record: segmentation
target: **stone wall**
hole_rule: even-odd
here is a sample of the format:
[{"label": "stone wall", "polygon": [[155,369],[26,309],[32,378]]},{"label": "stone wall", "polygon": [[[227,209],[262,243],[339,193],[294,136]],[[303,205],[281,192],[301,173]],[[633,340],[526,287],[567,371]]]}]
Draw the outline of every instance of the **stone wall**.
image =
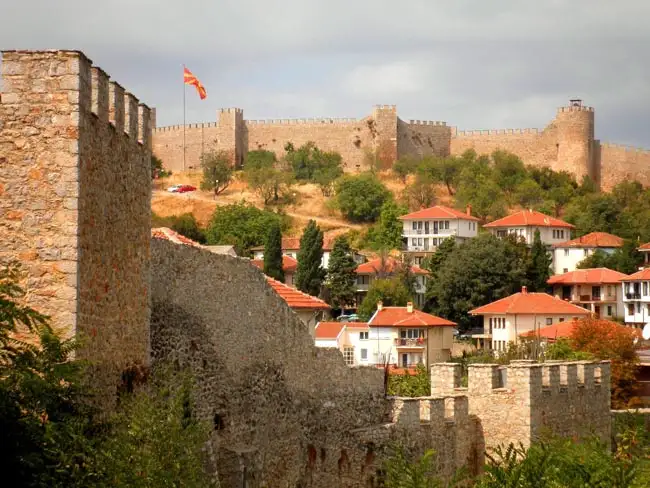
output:
[{"label": "stone wall", "polygon": [[482,447],[477,447],[465,397],[446,399],[385,399],[383,371],[375,368],[351,368],[345,365],[340,350],[316,348],[307,328],[268,284],[261,271],[243,260],[154,239],[152,243],[152,348],[154,361],[171,362],[191,369],[197,379],[197,402],[200,416],[215,425],[211,451],[223,486],[241,486],[243,476],[254,486],[353,487],[376,486],[378,471],[391,443],[397,441],[405,445],[410,452],[422,454],[426,448],[434,448],[439,454],[438,462],[445,475],[471,460],[475,467]]},{"label": "stone wall", "polygon": [[25,264],[27,303],[51,317],[53,325],[69,336],[76,334],[84,338],[80,355],[113,371],[102,377],[112,385],[96,383],[109,397],[117,384],[116,374],[131,363],[147,363],[149,351],[149,258],[151,165],[151,132],[149,126],[149,109],[115,83],[109,83],[107,76],[81,53],[73,51],[8,51],[3,53],[2,72],[3,90],[0,100],[0,257],[3,263],[15,258]]},{"label": "stone wall", "polygon": [[554,119],[543,129],[458,130],[438,121],[400,120],[395,105],[377,105],[369,117],[361,119],[310,119],[245,121],[241,109],[223,109],[219,111],[217,123],[189,124],[185,131],[186,162],[183,167],[183,126],[162,127],[156,130],[154,136],[154,151],[163,161],[167,168],[177,171],[197,169],[202,152],[212,147],[232,152],[234,161],[240,164],[248,150],[265,149],[273,151],[281,158],[284,154],[285,143],[291,142],[297,147],[309,141],[315,142],[320,148],[341,153],[346,172],[365,170],[370,156],[376,157],[380,166],[386,168],[400,157],[408,155],[416,157],[458,155],[468,149],[474,149],[480,154],[488,154],[498,149],[510,151],[521,157],[526,164],[568,171],[575,175],[578,181],[586,174],[599,183],[607,190],[632,176],[650,186],[650,151],[599,143],[594,139],[595,121],[593,108],[573,105],[559,108]]}]

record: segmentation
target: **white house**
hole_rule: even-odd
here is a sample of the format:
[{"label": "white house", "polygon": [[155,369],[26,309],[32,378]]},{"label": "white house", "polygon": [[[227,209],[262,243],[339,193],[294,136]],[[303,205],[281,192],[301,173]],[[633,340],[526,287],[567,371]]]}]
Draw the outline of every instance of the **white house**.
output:
[{"label": "white house", "polygon": [[407,214],[399,218],[403,223],[403,232],[402,237],[405,243],[404,252],[413,253],[415,264],[421,264],[422,258],[435,251],[438,245],[448,238],[453,238],[459,242],[477,236],[479,219],[471,215],[471,206],[467,207],[466,212],[462,212],[449,207],[439,205]]},{"label": "white house", "polygon": [[[281,246],[283,254],[297,260],[300,247],[300,238],[296,237],[283,237]],[[325,237],[323,241],[323,253],[321,265],[324,269],[328,268],[330,254],[334,245],[335,237]],[[254,260],[263,260],[264,256],[264,246],[256,246],[251,248]],[[356,253],[353,253],[353,257],[356,262],[361,262],[365,259]]]},{"label": "white house", "polygon": [[544,293],[528,293],[525,286],[520,292],[469,311],[470,314],[483,316],[484,333],[482,337],[487,339],[485,345],[498,352],[507,350],[509,343],[517,343],[520,335],[525,332],[538,329],[555,323],[584,317],[590,314],[588,310]]},{"label": "white house", "polygon": [[607,254],[611,254],[623,245],[623,239],[615,235],[603,232],[593,232],[580,237],[553,245],[553,266],[554,274],[561,274],[573,271],[576,269],[577,264],[593,253],[598,250]]},{"label": "white house", "polygon": [[316,347],[335,347],[341,350],[347,365],[382,366],[387,363],[395,367],[410,368],[420,364],[428,365],[434,362],[444,362],[450,359],[453,340],[453,329],[456,324],[447,320],[414,309],[411,303],[404,307],[383,307],[380,301],[376,311],[367,324],[350,322],[345,323],[331,322],[322,322],[317,325],[315,331]]},{"label": "white house", "polygon": [[621,280],[623,287],[623,301],[625,313],[624,318],[626,324],[631,326],[642,327],[650,321],[650,268],[645,268],[633,274],[632,274]]},{"label": "white house", "polygon": [[[378,258],[371,260],[358,266],[355,271],[357,275],[356,293],[356,299],[359,305],[367,293],[373,280],[394,276],[405,265],[393,257],[389,257],[385,259]],[[416,294],[415,298],[417,305],[421,307],[424,303],[426,291],[427,280],[428,271],[416,265],[411,265],[410,270],[415,279],[414,289]]]},{"label": "white house", "polygon": [[508,235],[515,235],[524,238],[527,245],[533,245],[535,233],[539,229],[542,243],[549,245],[553,245],[567,240],[571,238],[571,231],[575,226],[556,218],[551,217],[531,209],[518,212],[489,223],[482,226],[498,237],[504,237]]},{"label": "white house", "polygon": [[580,306],[592,312],[596,318],[603,318],[610,319],[623,316],[623,288],[620,284],[622,279],[629,278],[625,274],[606,268],[595,268],[591,269],[581,269],[558,275],[551,276],[547,283],[553,287],[553,296]]}]

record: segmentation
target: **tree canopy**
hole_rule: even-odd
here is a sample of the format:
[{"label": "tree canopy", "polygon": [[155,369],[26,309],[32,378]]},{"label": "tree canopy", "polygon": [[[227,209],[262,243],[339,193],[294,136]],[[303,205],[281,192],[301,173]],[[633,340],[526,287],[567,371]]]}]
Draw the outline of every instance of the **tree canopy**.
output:
[{"label": "tree canopy", "polygon": [[336,183],[336,196],[338,207],[346,218],[354,222],[373,222],[379,217],[381,210],[383,204],[392,197],[390,191],[373,175],[369,173],[365,173],[357,176],[345,175]]},{"label": "tree canopy", "polygon": [[355,299],[356,289],[356,282],[357,276],[355,272],[357,265],[352,255],[352,250],[346,236],[342,235],[337,237],[335,241],[329,258],[327,276],[327,286],[329,293],[329,303],[333,308],[342,309],[353,304]]},{"label": "tree canopy", "polygon": [[201,166],[203,173],[203,178],[201,184],[201,190],[212,190],[215,196],[223,192],[231,184],[233,172],[229,154],[225,151],[210,150],[204,153],[201,157]]},{"label": "tree canopy", "polygon": [[279,222],[273,222],[267,236],[264,251],[263,270],[266,275],[279,281],[284,282],[285,277],[283,268],[282,239],[281,227]]},{"label": "tree canopy", "polygon": [[386,278],[374,279],[370,285],[367,293],[359,307],[357,312],[361,320],[365,321],[369,320],[376,310],[378,302],[381,300],[384,306],[406,306],[409,301],[412,301],[412,297],[407,289],[399,278]]},{"label": "tree canopy", "polygon": [[310,220],[301,237],[300,242],[300,248],[297,255],[298,265],[294,281],[297,288],[302,291],[311,295],[316,296],[320,294],[326,272],[322,267],[323,245],[323,233],[314,220]]}]

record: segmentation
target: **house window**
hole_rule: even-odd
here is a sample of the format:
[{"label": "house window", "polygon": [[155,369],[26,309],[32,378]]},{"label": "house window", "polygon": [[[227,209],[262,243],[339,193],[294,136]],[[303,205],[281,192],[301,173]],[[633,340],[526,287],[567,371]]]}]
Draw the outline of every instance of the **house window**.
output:
[{"label": "house window", "polygon": [[562,317],[560,317],[559,320],[559,322],[563,322],[566,320]]},{"label": "house window", "polygon": [[423,244],[423,238],[418,238],[418,246],[422,246]]},{"label": "house window", "polygon": [[414,221],[412,223],[412,229],[415,230],[417,229],[417,223],[418,222]]},{"label": "house window", "polygon": [[449,221],[445,221],[444,229],[445,228],[447,231],[449,228]]},{"label": "house window", "polygon": [[367,361],[368,359],[368,350],[366,349],[360,349],[360,359],[363,361]]},{"label": "house window", "polygon": [[643,295],[646,296],[648,295],[648,282],[643,282]]},{"label": "house window", "polygon": [[563,268],[563,273],[567,273],[568,272],[568,268]]},{"label": "house window", "polygon": [[412,246],[417,246],[417,238],[412,238]]},{"label": "house window", "polygon": [[586,249],[583,250],[583,255],[586,256],[588,255],[588,250]]},{"label": "house window", "polygon": [[564,254],[565,256],[569,256],[570,252],[570,250],[568,249],[564,249]]},{"label": "house window", "polygon": [[360,340],[368,340],[369,336],[369,332],[367,331],[363,332],[360,332]]},{"label": "house window", "polygon": [[354,348],[352,347],[345,347],[344,350],[344,358],[346,365],[354,365]]},{"label": "house window", "polygon": [[553,321],[553,319],[551,318],[546,318],[546,325],[549,326],[547,325],[552,325]]},{"label": "house window", "polygon": [[607,306],[607,314],[608,316],[612,316],[612,306]]},{"label": "house window", "polygon": [[637,303],[637,313],[640,313],[641,311],[641,305],[638,301]]},{"label": "house window", "polygon": [[400,331],[400,337],[403,339],[412,339],[423,338],[424,336],[424,329],[404,329]]},{"label": "house window", "polygon": [[634,315],[634,304],[629,304],[628,307],[628,315]]}]

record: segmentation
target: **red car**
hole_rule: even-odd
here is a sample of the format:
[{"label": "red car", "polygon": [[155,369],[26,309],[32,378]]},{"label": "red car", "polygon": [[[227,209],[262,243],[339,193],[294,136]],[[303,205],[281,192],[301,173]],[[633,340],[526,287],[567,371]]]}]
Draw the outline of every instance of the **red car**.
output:
[{"label": "red car", "polygon": [[195,191],[197,188],[193,186],[189,185],[182,185],[175,191],[178,193],[182,193]]}]

